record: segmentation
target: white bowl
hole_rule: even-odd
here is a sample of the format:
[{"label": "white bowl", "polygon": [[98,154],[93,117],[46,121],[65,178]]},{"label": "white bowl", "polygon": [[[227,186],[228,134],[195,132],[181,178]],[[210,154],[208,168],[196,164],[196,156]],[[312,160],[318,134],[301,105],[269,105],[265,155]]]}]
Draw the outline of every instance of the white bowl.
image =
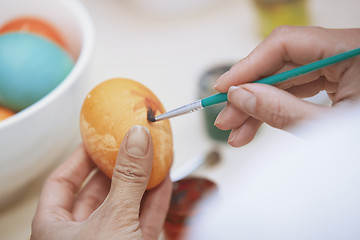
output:
[{"label": "white bowl", "polygon": [[67,43],[76,62],[72,70],[62,83],[46,96],[34,104],[11,117],[0,122],[0,205],[10,201],[15,196],[30,182],[46,170],[71,148],[77,140],[79,135],[78,124],[78,117],[82,101],[85,95],[83,84],[84,74],[89,61],[93,46],[94,36],[93,24],[87,11],[79,0],[0,0],[0,25],[16,17],[27,16],[37,16],[52,23],[61,33]]}]

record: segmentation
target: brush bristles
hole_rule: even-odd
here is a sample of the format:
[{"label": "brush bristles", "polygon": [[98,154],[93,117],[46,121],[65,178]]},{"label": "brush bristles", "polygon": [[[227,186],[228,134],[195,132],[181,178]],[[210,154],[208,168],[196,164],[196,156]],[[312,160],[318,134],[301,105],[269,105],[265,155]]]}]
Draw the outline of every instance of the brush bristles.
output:
[{"label": "brush bristles", "polygon": [[156,122],[155,116],[155,112],[149,107],[148,106],[147,116],[147,120],[151,122]]}]

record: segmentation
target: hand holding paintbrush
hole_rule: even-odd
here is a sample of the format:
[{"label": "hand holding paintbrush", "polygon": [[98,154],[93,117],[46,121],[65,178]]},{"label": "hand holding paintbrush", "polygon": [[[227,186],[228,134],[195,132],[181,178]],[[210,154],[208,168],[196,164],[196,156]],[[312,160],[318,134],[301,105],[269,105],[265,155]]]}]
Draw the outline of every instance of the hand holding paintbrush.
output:
[{"label": "hand holding paintbrush", "polygon": [[[220,93],[197,101],[158,116],[149,117],[149,121],[158,121],[191,112],[225,101],[229,101],[228,105],[219,115],[214,124],[219,128],[225,130],[234,129],[229,137],[229,143],[234,146],[241,146],[251,141],[262,122],[281,129],[318,114],[327,108],[303,101],[297,97],[303,98],[313,96],[323,90],[327,92],[334,105],[340,101],[358,98],[360,94],[360,75],[359,58],[354,58],[360,54],[360,29],[332,30],[313,27],[282,27],[275,31],[247,57],[234,66],[229,71],[219,78],[215,87]],[[246,84],[251,82],[265,84]],[[275,84],[278,88],[268,86]],[[277,88],[286,89],[286,92]]]},{"label": "hand holding paintbrush", "polygon": [[[356,56],[360,55],[360,47],[352,50],[342,53],[323,59],[277,74],[254,81],[253,83],[260,83],[273,85],[281,83],[285,81],[305,74],[310,73],[325,67],[329,66]],[[227,93],[219,93],[214,95],[194,102],[160,115],[158,116],[154,116],[151,114],[148,115],[148,120],[153,122],[162,120],[178,116],[199,110],[204,108],[210,106],[224,102],[228,100]]]}]

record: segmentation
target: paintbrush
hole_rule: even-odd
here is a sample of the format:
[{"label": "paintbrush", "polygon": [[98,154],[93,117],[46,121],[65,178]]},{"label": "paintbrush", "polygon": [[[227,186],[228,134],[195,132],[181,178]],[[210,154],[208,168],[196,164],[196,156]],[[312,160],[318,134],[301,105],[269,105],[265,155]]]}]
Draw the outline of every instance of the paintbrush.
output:
[{"label": "paintbrush", "polygon": [[[343,53],[319,60],[306,65],[301,66],[284,72],[261,79],[254,82],[255,83],[260,83],[273,85],[290,79],[301,75],[315,71],[328,66],[348,59],[356,56],[360,54],[360,47]],[[228,101],[227,93],[219,93],[209,97],[199,100],[175,109],[157,116],[155,116],[151,113],[147,115],[148,121],[154,122],[178,116],[197,111],[206,107]]]}]

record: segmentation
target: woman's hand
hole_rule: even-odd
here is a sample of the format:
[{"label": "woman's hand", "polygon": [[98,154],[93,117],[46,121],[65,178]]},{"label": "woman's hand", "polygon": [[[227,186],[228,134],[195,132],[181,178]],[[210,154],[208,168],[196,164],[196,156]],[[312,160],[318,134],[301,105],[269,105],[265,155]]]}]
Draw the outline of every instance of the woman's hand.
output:
[{"label": "woman's hand", "polygon": [[254,83],[249,83],[259,79],[347,51],[360,47],[360,29],[333,30],[316,27],[298,27],[282,26],[277,28],[248,56],[235,65],[227,72],[220,77],[216,83],[215,88],[220,92],[228,92],[228,104],[218,116],[214,124],[219,128],[225,130],[233,129],[228,140],[230,145],[237,147],[242,146],[250,142],[258,129],[263,122],[277,128],[283,129],[308,120],[324,112],[329,111],[328,107],[317,105],[300,99],[313,96],[323,90],[326,91],[334,106],[343,103],[351,102],[360,98],[360,58],[357,57],[287,81],[274,86]]},{"label": "woman's hand", "polygon": [[168,209],[171,193],[172,184],[168,176],[157,188],[144,192],[151,173],[153,150],[151,135],[145,127],[135,126],[129,130],[120,147],[111,183],[109,179],[99,171],[83,186],[85,180],[95,167],[82,145],[75,151],[71,157],[52,173],[45,183],[40,198],[37,211],[32,224],[32,240],[79,239],[157,239],[162,229],[163,223]]}]

